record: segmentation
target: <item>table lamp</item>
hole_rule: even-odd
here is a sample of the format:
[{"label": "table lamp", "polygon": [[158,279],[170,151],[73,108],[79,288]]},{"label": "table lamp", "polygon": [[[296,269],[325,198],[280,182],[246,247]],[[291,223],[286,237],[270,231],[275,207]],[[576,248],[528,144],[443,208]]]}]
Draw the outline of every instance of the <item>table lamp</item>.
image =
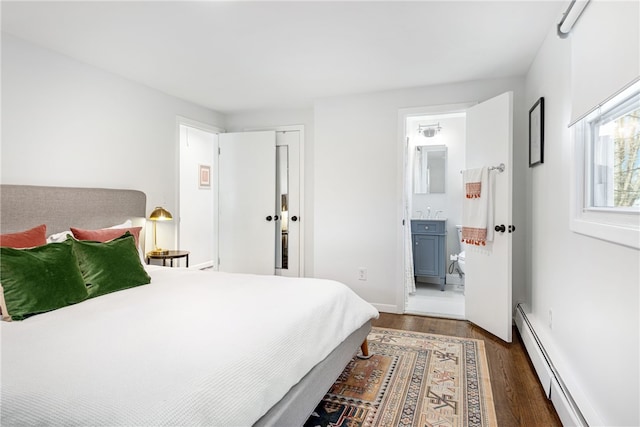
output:
[{"label": "table lamp", "polygon": [[158,247],[157,242],[157,221],[167,221],[172,220],[172,216],[170,212],[161,207],[156,207],[151,213],[149,217],[150,220],[153,221],[153,239],[154,249],[150,252],[154,255],[159,255],[166,254],[170,251],[164,250]]}]

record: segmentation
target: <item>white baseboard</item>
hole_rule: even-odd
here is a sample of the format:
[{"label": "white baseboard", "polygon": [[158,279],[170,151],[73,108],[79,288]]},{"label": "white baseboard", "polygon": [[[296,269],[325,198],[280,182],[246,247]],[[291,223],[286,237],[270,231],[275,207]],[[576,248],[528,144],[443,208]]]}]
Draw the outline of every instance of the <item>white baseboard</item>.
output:
[{"label": "white baseboard", "polygon": [[536,342],[532,329],[528,327],[526,320],[526,315],[519,304],[516,308],[515,323],[520,333],[521,338],[527,352],[537,375],[548,399],[551,394],[551,382],[553,374],[547,361],[541,349]]},{"label": "white baseboard", "polygon": [[372,303],[373,306],[380,312],[392,313],[396,314],[400,313],[397,306],[396,305],[386,304],[382,304]]},{"label": "white baseboard", "polygon": [[563,392],[561,387],[557,380],[554,377],[551,382],[550,398],[557,413],[564,427],[573,426],[580,427],[587,426],[586,422],[580,422],[579,418],[571,408],[571,404]]},{"label": "white baseboard", "polygon": [[200,269],[200,270],[214,267],[214,265],[213,261],[206,261],[206,262],[194,265],[191,265],[190,268],[195,269]]},{"label": "white baseboard", "polygon": [[586,420],[565,385],[538,337],[533,327],[527,318],[526,312],[520,303],[516,307],[515,322],[522,338],[523,343],[540,381],[547,396],[552,402],[564,427],[565,426],[588,427]]}]

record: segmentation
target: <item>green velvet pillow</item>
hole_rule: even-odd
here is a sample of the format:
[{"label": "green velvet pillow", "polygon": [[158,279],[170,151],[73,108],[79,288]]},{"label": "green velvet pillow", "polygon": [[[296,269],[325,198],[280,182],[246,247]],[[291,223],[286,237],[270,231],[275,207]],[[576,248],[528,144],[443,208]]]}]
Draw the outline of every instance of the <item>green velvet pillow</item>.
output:
[{"label": "green velvet pillow", "polygon": [[77,258],[82,276],[88,288],[89,298],[95,297],[120,290],[150,283],[151,280],[141,263],[134,237],[129,231],[122,236],[107,242],[81,241],[69,239],[73,241],[73,248]]},{"label": "green velvet pillow", "polygon": [[0,281],[7,310],[3,315],[8,315],[13,320],[21,320],[31,315],[46,312],[85,300],[89,296],[73,251],[72,242],[62,242],[49,244],[29,249],[16,249],[5,247],[0,247]]}]

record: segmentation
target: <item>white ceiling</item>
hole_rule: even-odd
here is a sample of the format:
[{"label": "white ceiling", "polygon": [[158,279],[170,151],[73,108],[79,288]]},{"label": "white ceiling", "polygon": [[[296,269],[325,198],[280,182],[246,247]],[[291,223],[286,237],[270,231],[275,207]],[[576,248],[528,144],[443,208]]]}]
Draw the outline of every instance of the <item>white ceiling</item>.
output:
[{"label": "white ceiling", "polygon": [[310,2],[306,1],[271,2],[219,1],[104,2],[88,1],[54,2],[2,2],[2,30],[6,32],[179,97],[224,113],[270,108],[310,107],[316,98],[499,77],[524,75],[548,32],[559,20],[569,1],[449,1]]}]

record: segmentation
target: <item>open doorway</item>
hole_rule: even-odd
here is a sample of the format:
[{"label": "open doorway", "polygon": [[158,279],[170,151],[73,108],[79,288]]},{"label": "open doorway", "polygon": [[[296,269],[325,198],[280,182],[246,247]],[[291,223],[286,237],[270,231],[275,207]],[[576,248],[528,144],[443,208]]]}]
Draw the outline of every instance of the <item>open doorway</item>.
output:
[{"label": "open doorway", "polygon": [[460,171],[465,168],[466,129],[466,114],[464,109],[435,111],[430,107],[422,112],[416,110],[404,117],[405,141],[405,205],[410,222],[405,233],[405,246],[406,278],[413,276],[414,287],[406,286],[405,313],[461,319],[465,319],[464,251],[457,234],[462,216],[462,177]]},{"label": "open doorway", "polygon": [[[429,271],[429,276],[441,279],[442,269],[435,272],[436,264],[448,270],[451,265],[451,255],[459,250],[459,242],[444,244],[457,234],[455,225],[462,223],[462,205],[468,208],[463,192],[461,171],[485,168],[488,175],[488,195],[486,225],[487,237],[485,245],[470,244],[464,260],[464,318],[507,342],[512,341],[512,317],[513,309],[512,286],[513,276],[512,253],[512,238],[515,227],[512,214],[513,166],[513,92],[506,92],[478,103],[405,109],[399,111],[399,139],[398,153],[403,157],[403,169],[404,173],[402,211],[404,233],[399,243],[404,243],[404,280],[398,286],[404,297],[403,312],[411,312],[415,307],[409,305],[409,300],[417,290],[414,279],[418,268]],[[420,209],[412,205],[414,184],[413,167],[416,150],[409,150],[412,132],[421,133],[424,138],[434,138],[438,133],[442,140],[430,145],[443,145],[447,147],[445,169],[445,194],[454,201],[443,208],[436,207],[436,212],[441,209],[436,222],[434,210],[435,199],[429,199],[432,204]],[[454,113],[465,113],[464,143],[456,146],[465,153],[462,157],[453,153],[453,144],[445,140],[445,117]],[[413,265],[416,239],[412,236],[418,231],[431,253],[444,254],[445,258],[431,258],[432,263]],[[416,309],[416,313],[445,317],[457,317],[448,312],[438,311],[429,307]],[[408,118],[425,116],[429,126],[415,127]],[[420,223],[430,220],[423,216],[431,214],[436,225]],[[443,250],[436,251],[435,239],[442,241]],[[446,292],[446,279],[452,275],[445,275],[443,283]],[[424,132],[426,128],[433,129],[435,120],[435,131]],[[456,205],[460,210],[460,216],[455,213]],[[421,209],[423,218],[419,219]]]},{"label": "open doorway", "polygon": [[178,248],[190,252],[190,267],[197,269],[212,268],[217,270],[217,219],[215,206],[217,206],[217,160],[218,136],[221,130],[217,128],[185,118],[178,117],[179,135],[179,211],[174,213],[174,218],[178,223]]}]

